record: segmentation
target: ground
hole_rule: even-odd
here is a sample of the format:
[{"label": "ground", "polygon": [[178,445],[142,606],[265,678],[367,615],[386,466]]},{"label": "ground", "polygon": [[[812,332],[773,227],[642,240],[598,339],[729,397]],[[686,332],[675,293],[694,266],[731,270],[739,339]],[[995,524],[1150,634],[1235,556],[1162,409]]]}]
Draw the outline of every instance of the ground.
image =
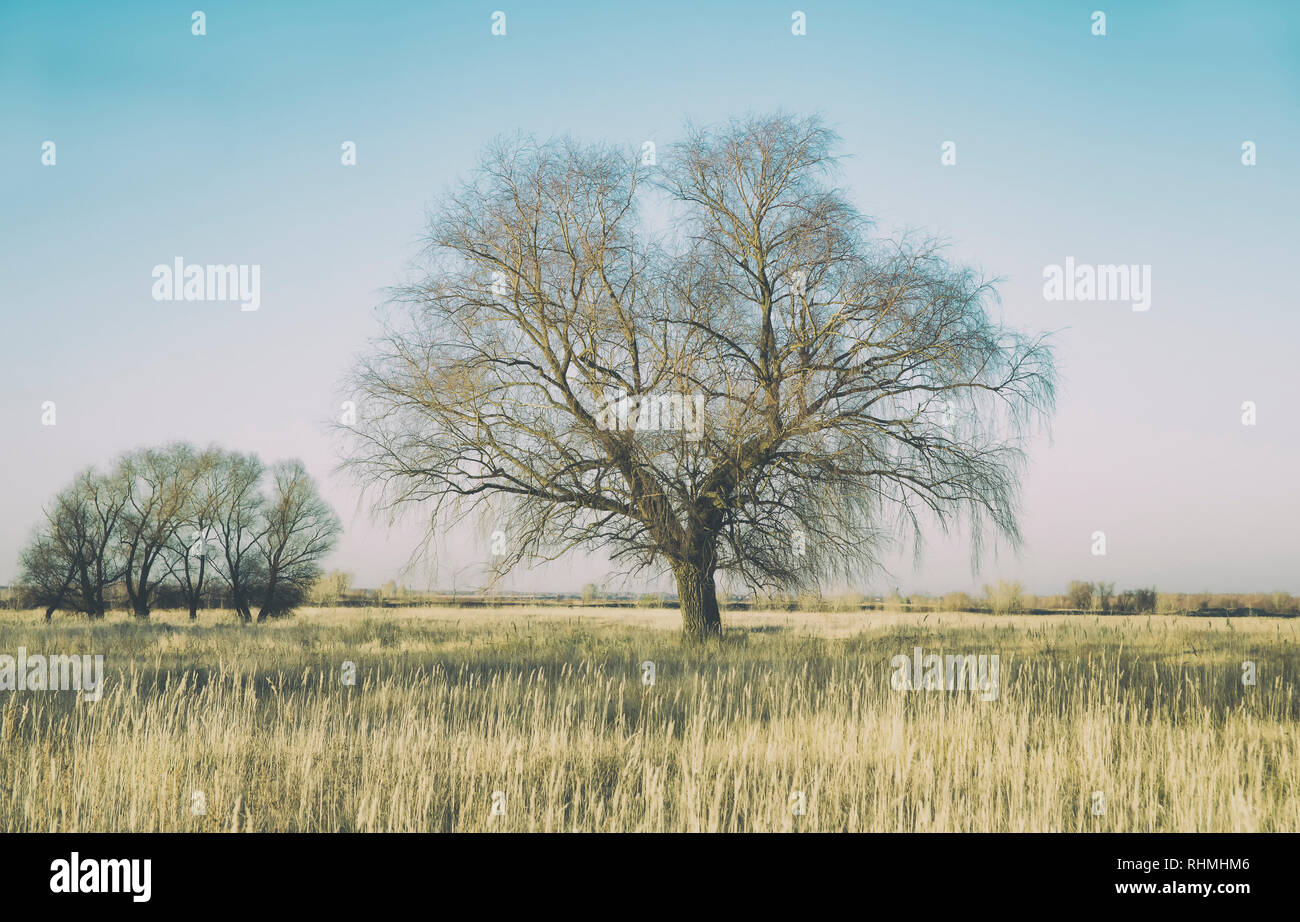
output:
[{"label": "ground", "polygon": [[[725,637],[701,647],[682,642],[675,610],[507,609],[309,609],[277,623],[242,627],[222,613],[161,613],[145,624],[117,614],[100,624],[58,614],[48,627],[37,612],[0,614],[0,654],[102,654],[107,678],[101,701],[80,700],[76,692],[0,690],[0,829],[8,831],[425,830],[1300,831],[1300,619],[863,613],[724,613]],[[925,653],[999,656],[998,693],[894,690],[892,661],[920,646]],[[644,684],[645,662],[654,662],[654,685]],[[1258,684],[1242,684],[1250,662]]]}]

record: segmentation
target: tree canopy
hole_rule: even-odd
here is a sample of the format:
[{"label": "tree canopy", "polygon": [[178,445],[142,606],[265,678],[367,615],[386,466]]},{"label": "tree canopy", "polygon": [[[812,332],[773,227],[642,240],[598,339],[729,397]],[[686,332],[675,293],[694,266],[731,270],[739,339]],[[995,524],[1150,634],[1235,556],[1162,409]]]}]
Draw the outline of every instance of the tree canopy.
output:
[{"label": "tree canopy", "polygon": [[[969,525],[977,554],[986,529],[1015,544],[1018,479],[1027,427],[1051,413],[1054,366],[1046,340],[1004,327],[990,313],[995,287],[971,269],[952,263],[933,239],[882,239],[834,181],[836,136],[817,119],[779,115],[743,118],[714,128],[691,128],[659,166],[607,145],[514,138],[489,146],[474,173],[448,194],[431,216],[423,277],[395,293],[383,332],[352,375],[359,403],[350,462],[390,509],[418,506],[437,530],[487,508],[510,528],[502,570],[531,559],[551,559],[575,547],[604,551],[631,569],[666,568],[675,574],[686,633],[703,638],[720,630],[714,574],[726,572],[755,587],[790,588],[876,568],[880,549],[905,528],[918,540],[924,523]],[[656,193],[671,206],[668,229],[654,229],[642,212]]]},{"label": "tree canopy", "polygon": [[120,585],[135,617],[148,618],[161,585],[173,585],[195,618],[211,571],[224,580],[239,618],[248,623],[288,613],[299,604],[320,573],[319,560],[333,548],[340,530],[338,520],[299,461],[280,462],[268,471],[257,457],[210,448],[200,451],[184,442],[126,452],[106,474],[92,468],[82,472],[46,506],[44,519],[20,557],[20,582],[35,603],[46,608],[46,620],[59,608],[104,617],[110,591]]}]

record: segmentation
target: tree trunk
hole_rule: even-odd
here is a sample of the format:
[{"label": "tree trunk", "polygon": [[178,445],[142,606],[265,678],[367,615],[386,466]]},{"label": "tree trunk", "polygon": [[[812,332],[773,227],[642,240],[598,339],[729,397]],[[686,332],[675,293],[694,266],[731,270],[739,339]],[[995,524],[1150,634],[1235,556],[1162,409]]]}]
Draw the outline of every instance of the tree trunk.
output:
[{"label": "tree trunk", "polygon": [[256,620],[259,624],[266,620],[269,613],[269,609],[273,601],[275,592],[277,587],[277,581],[273,576],[268,583],[262,603],[259,608]]},{"label": "tree trunk", "polygon": [[241,623],[247,623],[251,621],[251,613],[249,605],[241,593],[236,592],[232,592],[232,605]]},{"label": "tree trunk", "polygon": [[713,570],[693,564],[682,564],[673,567],[677,585],[683,624],[683,633],[688,639],[698,641],[719,635],[721,631],[721,621],[717,601]]},{"label": "tree trunk", "polygon": [[150,590],[148,581],[151,567],[150,563],[145,563],[140,569],[140,577],[132,590],[130,576],[128,572],[127,586],[135,617],[143,619],[149,618],[150,612]]},{"label": "tree trunk", "polygon": [[[192,592],[189,598],[189,616],[192,621],[197,619],[197,615],[198,607],[200,603],[205,574],[206,557],[201,556],[199,565],[197,581],[192,587]],[[187,557],[186,562],[186,577],[188,583],[188,571],[189,563]]]}]

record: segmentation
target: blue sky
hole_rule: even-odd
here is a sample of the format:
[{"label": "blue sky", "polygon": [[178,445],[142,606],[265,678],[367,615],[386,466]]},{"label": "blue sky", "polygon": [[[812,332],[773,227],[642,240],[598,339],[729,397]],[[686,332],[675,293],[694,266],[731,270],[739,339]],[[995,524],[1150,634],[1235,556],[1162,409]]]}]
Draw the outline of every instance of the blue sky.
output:
[{"label": "blue sky", "polygon": [[[0,318],[0,410],[6,488],[0,491],[0,583],[13,579],[18,551],[45,500],[79,469],[137,445],[181,438],[305,460],[343,516],[348,532],[331,563],[353,571],[362,585],[399,577],[417,529],[370,522],[353,485],[334,472],[340,447],[326,430],[340,400],[339,381],[376,327],[374,308],[414,259],[426,209],[493,136],[520,130],[667,148],[686,119],[708,124],[746,111],[820,112],[843,137],[843,185],[885,232],[917,227],[949,238],[953,256],[1000,278],[1003,318],[1026,330],[1055,330],[1063,392],[1050,434],[1034,443],[1024,487],[1024,547],[1019,558],[1005,551],[972,576],[962,536],[934,536],[919,570],[906,553],[872,588],[963,589],[1003,575],[1052,593],[1073,577],[1178,590],[1300,591],[1300,492],[1293,479],[1300,453],[1297,295],[1292,280],[1300,205],[1300,4],[1288,3],[513,3],[192,3],[3,5],[0,9]],[[262,306],[153,301],[151,269],[178,256],[194,262],[261,265]],[[1151,265],[1152,309],[1136,313],[1121,303],[1045,301],[1041,272],[1065,261]],[[419,585],[487,558],[487,534],[446,535],[440,571],[427,566],[404,577]],[[514,585],[569,589],[603,574],[591,561],[577,559],[514,579]],[[357,166],[340,166],[340,143],[357,143]],[[1242,401],[1257,402],[1258,425],[1241,425]],[[43,400],[58,404],[57,426],[41,426]],[[1092,10],[1107,12],[1107,35],[1091,35]],[[1107,556],[1089,553],[1094,530],[1107,532]],[[507,35],[490,35],[492,11],[506,12]],[[190,34],[193,9],[206,12],[207,35]],[[791,35],[791,11],[806,13],[807,35]],[[940,145],[956,142],[957,165],[940,165]],[[57,165],[41,165],[41,144],[57,143]],[[1241,165],[1244,140],[1257,144],[1257,165]]]}]

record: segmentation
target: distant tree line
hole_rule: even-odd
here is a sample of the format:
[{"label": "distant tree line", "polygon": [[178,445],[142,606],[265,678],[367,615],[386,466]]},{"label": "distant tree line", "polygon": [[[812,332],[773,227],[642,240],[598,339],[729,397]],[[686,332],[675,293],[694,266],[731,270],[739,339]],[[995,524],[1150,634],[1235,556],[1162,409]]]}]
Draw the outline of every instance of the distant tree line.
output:
[{"label": "distant tree line", "polygon": [[301,603],[321,573],[318,561],[334,547],[340,530],[339,520],[299,460],[282,461],[268,468],[256,455],[175,443],[126,453],[106,472],[89,467],[45,505],[44,519],[21,554],[19,586],[30,606],[44,608],[47,622],[57,609],[103,618],[113,597],[121,594],[134,616],[147,619],[160,600],[181,603],[193,620],[204,603],[212,601],[216,579],[242,623],[284,615]]},{"label": "distant tree line", "polygon": [[830,595],[808,592],[797,594],[760,594],[736,604],[753,609],[823,611],[902,610],[936,612],[985,612],[997,614],[1044,612],[1119,614],[1205,614],[1210,613],[1300,616],[1300,599],[1285,592],[1255,593],[1164,593],[1152,588],[1126,590],[1116,593],[1112,582],[1073,581],[1064,594],[1037,595],[1026,592],[1020,582],[1001,581],[985,587],[982,597],[963,592],[952,592],[942,595],[915,593],[906,596],[896,589],[882,596],[870,596],[857,591]]}]

